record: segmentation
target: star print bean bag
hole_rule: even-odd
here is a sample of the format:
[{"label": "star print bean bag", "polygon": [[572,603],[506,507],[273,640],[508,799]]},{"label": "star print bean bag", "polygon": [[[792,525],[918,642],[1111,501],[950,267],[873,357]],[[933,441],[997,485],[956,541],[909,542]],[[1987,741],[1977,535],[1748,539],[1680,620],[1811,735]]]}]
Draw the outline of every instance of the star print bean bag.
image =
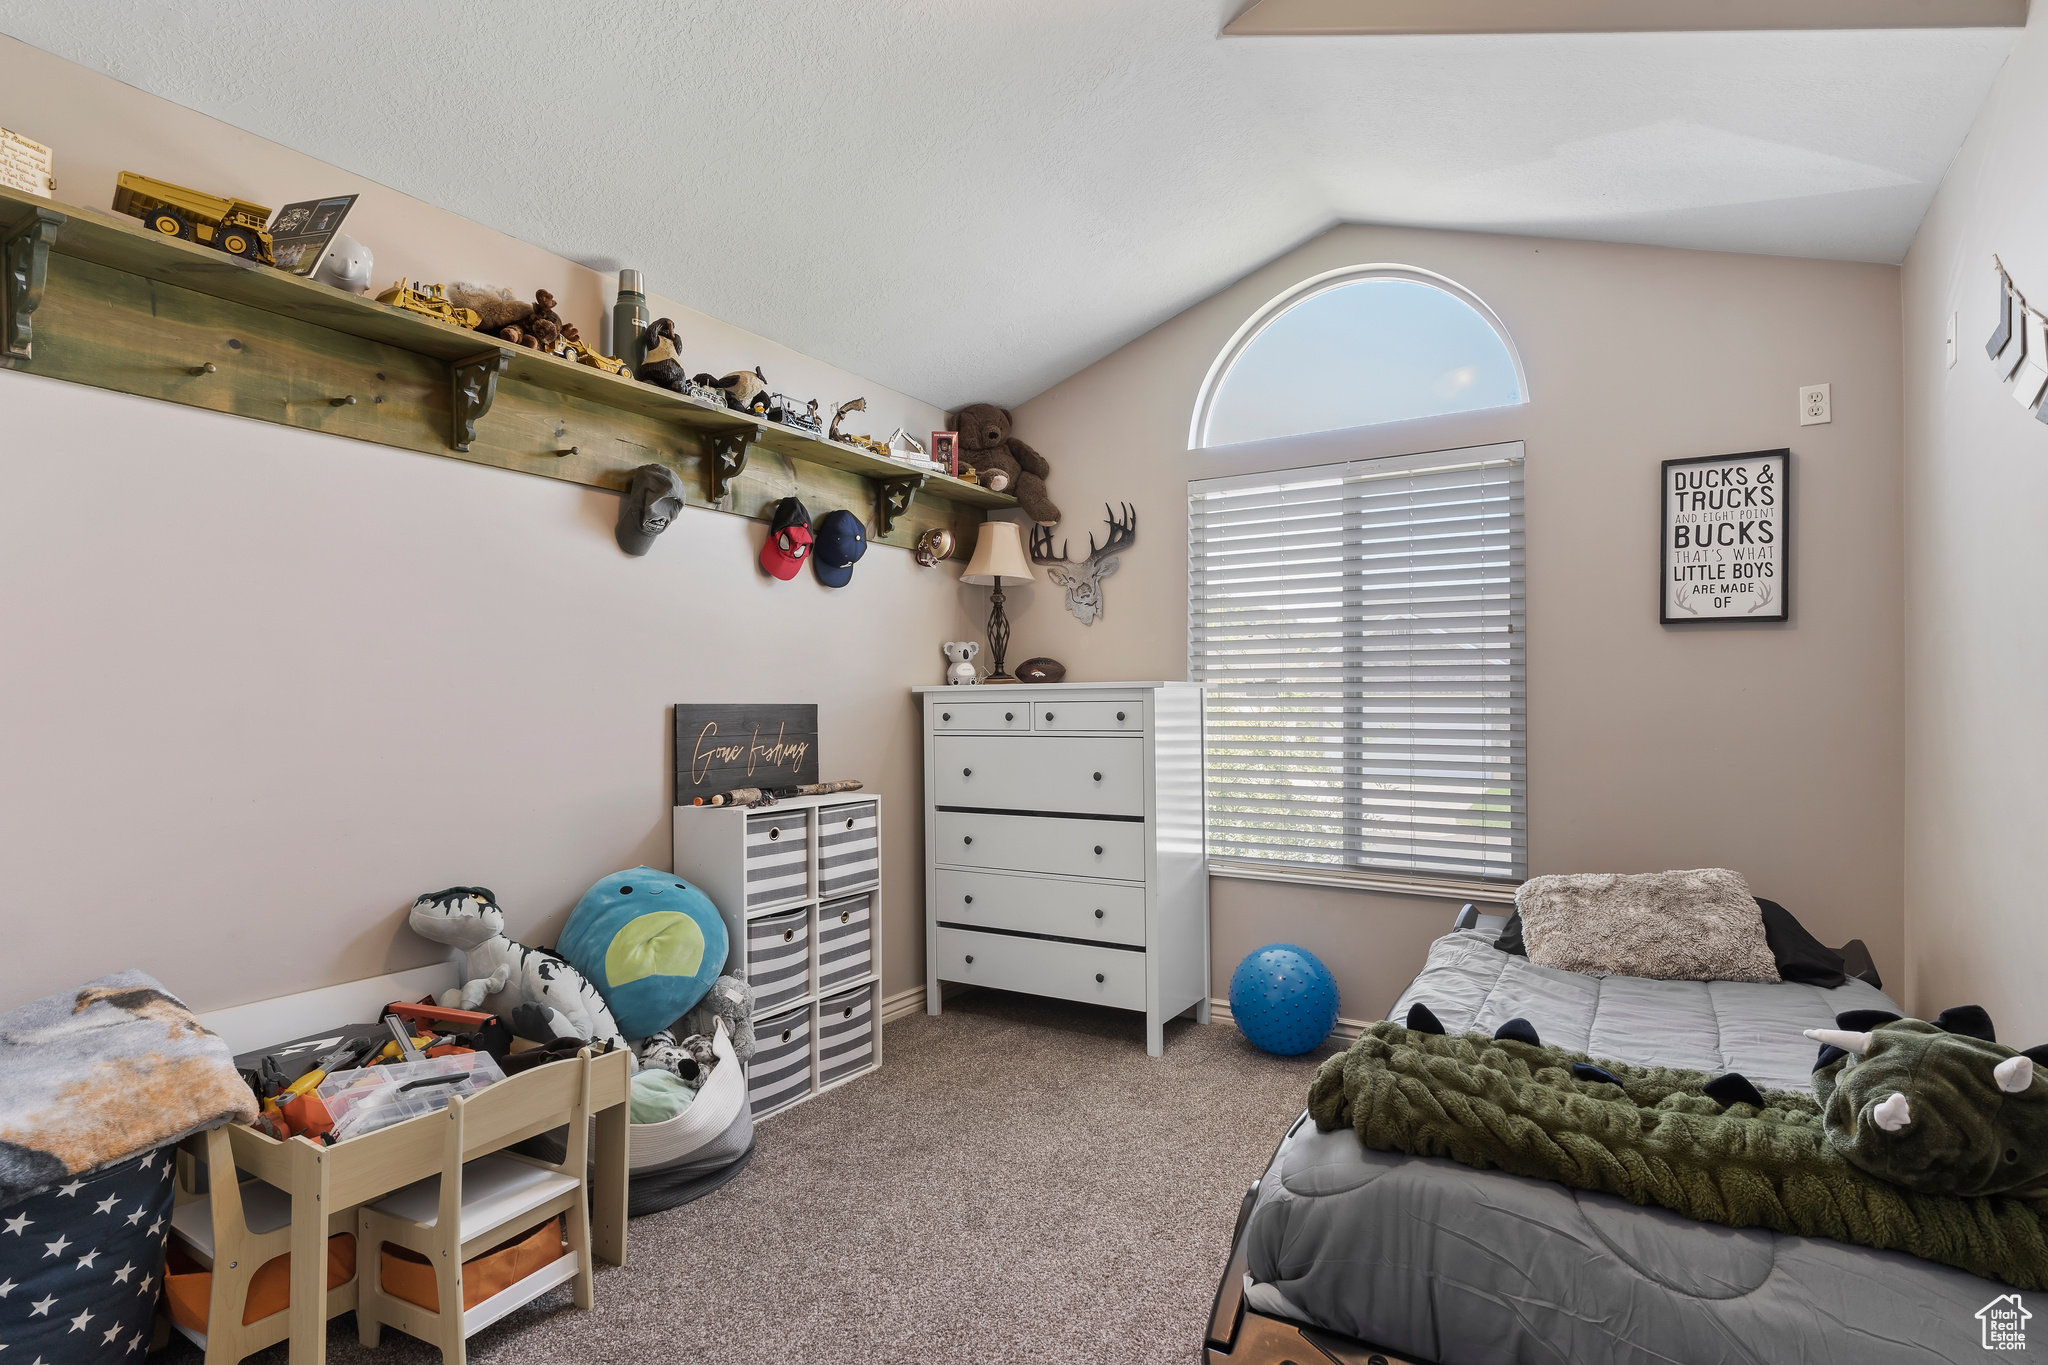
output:
[{"label": "star print bean bag", "polygon": [[598,988],[627,1040],[640,1040],[669,1027],[698,1003],[724,968],[729,947],[725,921],[704,893],[680,877],[645,866],[613,874],[596,883],[579,901],[559,939],[556,951]]},{"label": "star print bean bag", "polygon": [[83,1176],[71,1177],[0,1210],[0,1344],[6,1348],[0,1359],[56,1365],[143,1360],[150,1341],[160,1292],[173,1203],[172,1151],[167,1148],[134,1156]]},{"label": "star print bean bag", "polygon": [[0,1016],[0,1212],[39,1189],[103,1168],[229,1120],[248,1122],[256,1116],[256,1100],[235,1069],[229,1048],[153,978],[133,970],[99,978],[76,990],[45,997]]}]

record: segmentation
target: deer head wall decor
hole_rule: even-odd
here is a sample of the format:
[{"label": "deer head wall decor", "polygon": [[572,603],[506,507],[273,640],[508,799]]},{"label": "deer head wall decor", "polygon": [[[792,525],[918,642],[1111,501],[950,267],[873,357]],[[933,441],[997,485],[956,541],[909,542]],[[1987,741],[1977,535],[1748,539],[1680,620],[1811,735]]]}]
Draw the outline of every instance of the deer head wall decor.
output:
[{"label": "deer head wall decor", "polygon": [[1047,569],[1049,579],[1066,590],[1068,610],[1086,626],[1103,617],[1105,606],[1100,582],[1116,570],[1121,552],[1135,543],[1136,515],[1130,506],[1124,503],[1122,519],[1105,503],[1109,533],[1106,542],[1098,549],[1091,534],[1089,541],[1090,553],[1084,561],[1071,561],[1064,540],[1057,556],[1052,553],[1051,528],[1035,525],[1031,535],[1031,559]]}]

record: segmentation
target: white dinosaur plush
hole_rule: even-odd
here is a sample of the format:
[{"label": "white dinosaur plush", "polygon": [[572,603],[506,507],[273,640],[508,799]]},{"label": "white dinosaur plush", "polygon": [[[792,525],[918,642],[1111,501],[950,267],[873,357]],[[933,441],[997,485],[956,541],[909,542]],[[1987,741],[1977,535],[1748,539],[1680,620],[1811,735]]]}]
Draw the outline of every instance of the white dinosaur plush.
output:
[{"label": "white dinosaur plush", "polygon": [[455,887],[418,897],[409,915],[409,926],[422,936],[460,948],[465,952],[465,984],[438,997],[445,1008],[484,1009],[507,1019],[519,1035],[542,1043],[561,1036],[627,1045],[603,996],[576,968],[547,950],[522,945],[504,936],[504,915],[488,888]]}]

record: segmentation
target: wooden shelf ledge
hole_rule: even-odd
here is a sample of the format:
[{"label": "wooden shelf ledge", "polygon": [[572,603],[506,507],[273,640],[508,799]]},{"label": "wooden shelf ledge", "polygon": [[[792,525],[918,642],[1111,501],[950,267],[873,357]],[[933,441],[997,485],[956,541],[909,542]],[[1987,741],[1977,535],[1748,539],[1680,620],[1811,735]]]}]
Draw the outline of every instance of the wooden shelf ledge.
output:
[{"label": "wooden shelf ledge", "polygon": [[148,230],[138,219],[46,200],[0,186],[0,248],[6,268],[0,298],[0,364],[49,377],[617,491],[641,463],[668,463],[681,474],[692,504],[759,518],[774,501],[794,493],[816,514],[840,506],[865,510],[874,541],[906,547],[934,525],[952,528],[964,557],[983,510],[1016,506],[1014,497],[935,471],[923,471],[811,433],[527,349]]}]

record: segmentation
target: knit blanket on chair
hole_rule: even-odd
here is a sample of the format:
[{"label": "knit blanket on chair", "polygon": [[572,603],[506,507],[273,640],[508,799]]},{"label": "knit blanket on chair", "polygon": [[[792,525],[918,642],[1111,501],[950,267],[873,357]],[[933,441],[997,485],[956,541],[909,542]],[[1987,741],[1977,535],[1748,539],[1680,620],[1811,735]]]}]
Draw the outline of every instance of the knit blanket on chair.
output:
[{"label": "knit blanket on chair", "polygon": [[79,1176],[228,1120],[250,1121],[257,1111],[254,1096],[237,1072],[226,1044],[148,974],[130,969],[0,1014],[0,1209],[65,1178]]},{"label": "knit blanket on chair", "polygon": [[1696,1071],[1594,1063],[1617,1082],[1574,1078],[1571,1064],[1591,1061],[1582,1054],[1477,1034],[1446,1037],[1383,1021],[1368,1028],[1347,1052],[1324,1061],[1311,1087],[1308,1108],[1322,1131],[1352,1127],[1367,1148],[1450,1160],[1608,1194],[1732,1228],[1756,1227],[1912,1254],[2029,1290],[2048,1290],[2048,1203],[2009,1196],[1960,1197],[1917,1193],[1878,1179],[1850,1164],[1829,1142],[1813,1097],[1784,1091],[1762,1091],[1764,1106],[1724,1105],[1702,1092],[1708,1076]]}]

